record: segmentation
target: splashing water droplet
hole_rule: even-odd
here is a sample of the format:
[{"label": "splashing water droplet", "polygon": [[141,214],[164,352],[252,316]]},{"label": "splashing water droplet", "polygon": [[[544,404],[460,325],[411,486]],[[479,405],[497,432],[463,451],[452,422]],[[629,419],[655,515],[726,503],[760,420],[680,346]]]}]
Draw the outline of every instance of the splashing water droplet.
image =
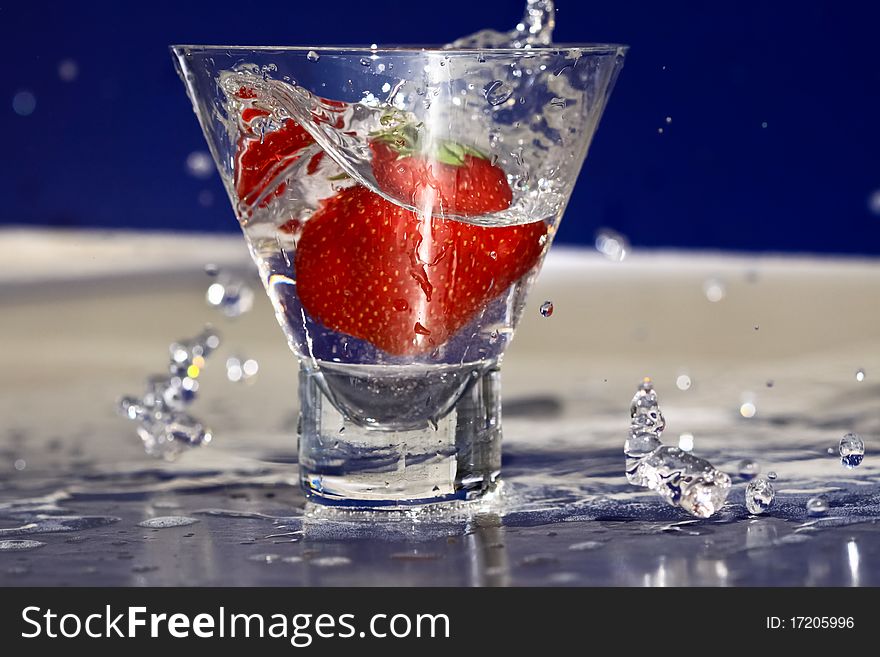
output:
[{"label": "splashing water droplet", "polygon": [[745,480],[750,480],[757,476],[760,471],[760,466],[754,459],[744,459],[738,463],[738,473],[741,478]]},{"label": "splashing water droplet", "polygon": [[868,202],[867,203],[869,211],[873,214],[880,216],[880,188],[871,194],[868,198]]},{"label": "splashing water droplet", "polygon": [[815,517],[825,516],[828,512],[830,507],[827,497],[822,495],[808,499],[806,505],[806,511],[808,516]]},{"label": "splashing water droplet", "polygon": [[75,81],[79,74],[79,67],[76,61],[72,59],[65,59],[60,61],[58,67],[58,75],[61,80],[65,82],[71,82]]},{"label": "splashing water droplet", "polygon": [[245,359],[235,356],[230,356],[226,362],[226,374],[229,381],[234,383],[243,382],[251,382],[257,374],[259,370],[259,365],[257,361],[253,359]]},{"label": "splashing water droplet", "polygon": [[857,382],[861,382],[865,380],[866,376],[865,370],[861,368],[857,370],[855,374],[855,378]]},{"label": "splashing water droplet", "polygon": [[757,409],[755,404],[752,400],[747,400],[742,403],[739,409],[739,413],[743,418],[750,419],[754,417],[757,413]]},{"label": "splashing water droplet", "polygon": [[187,156],[186,163],[186,169],[190,176],[202,179],[210,178],[214,171],[214,164],[210,154],[204,151],[193,151]]},{"label": "splashing water droplet", "polygon": [[370,59],[366,58],[362,58],[359,60],[361,65],[367,67],[371,66],[371,62]]},{"label": "splashing water droplet", "polygon": [[497,106],[503,104],[510,98],[513,93],[513,88],[500,80],[494,80],[486,85],[483,89],[484,96],[489,104],[493,106]]},{"label": "splashing water droplet", "polygon": [[718,279],[710,278],[705,281],[703,285],[703,290],[706,297],[709,301],[714,303],[722,300],[726,295],[726,288],[723,282]]},{"label": "splashing water droplet", "polygon": [[769,480],[762,478],[757,478],[748,484],[745,495],[747,510],[754,515],[758,515],[767,512],[773,503],[775,498],[775,491],[773,486]]},{"label": "splashing water droplet", "polygon": [[254,300],[254,293],[251,287],[242,280],[227,274],[222,274],[209,287],[206,294],[208,304],[219,309],[226,317],[235,318],[251,310]]},{"label": "splashing water droplet", "polygon": [[615,262],[622,262],[626,257],[630,250],[630,246],[626,237],[621,234],[607,228],[603,228],[596,232],[594,243],[596,250],[608,259]]},{"label": "splashing water droplet", "polygon": [[848,433],[840,439],[838,451],[840,455],[842,465],[850,470],[860,465],[864,457],[865,449],[864,441],[858,434],[852,433]]},{"label": "splashing water droplet", "polygon": [[774,471],[769,471],[767,474],[767,478],[772,481],[775,481],[778,477],[777,473]]},{"label": "splashing water droplet", "polygon": [[676,382],[676,387],[680,390],[685,391],[690,389],[692,385],[692,381],[688,374],[682,374],[677,377]]},{"label": "splashing water droplet", "polygon": [[13,96],[12,103],[13,111],[18,115],[24,117],[31,115],[35,110],[37,102],[34,94],[27,90],[21,90]]},{"label": "splashing water droplet", "polygon": [[679,436],[678,446],[682,451],[687,452],[691,452],[694,447],[694,435],[691,433],[684,433]]},{"label": "splashing water droplet", "polygon": [[541,305],[539,309],[540,314],[544,317],[549,317],[553,314],[554,310],[554,306],[552,302],[548,300]]}]

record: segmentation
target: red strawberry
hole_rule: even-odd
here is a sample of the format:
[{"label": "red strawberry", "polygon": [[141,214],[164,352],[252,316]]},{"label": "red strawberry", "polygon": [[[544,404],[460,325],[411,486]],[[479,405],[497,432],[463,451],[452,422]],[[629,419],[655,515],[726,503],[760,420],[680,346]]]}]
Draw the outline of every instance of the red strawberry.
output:
[{"label": "red strawberry", "polygon": [[491,163],[478,150],[448,142],[441,143],[435,156],[429,157],[419,153],[411,141],[398,130],[371,142],[373,172],[380,188],[391,196],[421,209],[429,204],[435,212],[442,212],[464,216],[475,216],[503,210],[511,205],[512,193],[504,171]]},{"label": "red strawberry", "polygon": [[496,297],[534,266],[542,253],[546,226],[542,221],[517,226],[483,227],[435,217],[428,221],[357,184],[324,201],[303,227],[295,257],[297,288],[302,305],[311,317],[331,329],[364,339],[393,355],[423,354],[441,345]]},{"label": "red strawberry", "polygon": [[265,134],[262,138],[255,136],[244,137],[240,141],[235,170],[236,190],[240,201],[249,205],[264,191],[274,176],[298,158],[302,150],[314,143],[314,139],[295,121],[287,119],[279,129]]}]

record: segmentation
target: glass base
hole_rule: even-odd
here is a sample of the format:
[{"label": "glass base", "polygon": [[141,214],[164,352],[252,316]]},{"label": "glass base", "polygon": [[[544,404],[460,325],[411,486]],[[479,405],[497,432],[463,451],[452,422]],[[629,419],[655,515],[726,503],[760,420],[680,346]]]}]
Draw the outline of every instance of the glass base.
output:
[{"label": "glass base", "polygon": [[475,499],[494,489],[500,472],[501,450],[500,376],[497,366],[472,373],[471,380],[442,416],[424,421],[424,425],[403,429],[371,425],[340,410],[330,397],[322,373],[301,365],[300,377],[299,467],[301,484],[309,501],[330,505],[369,509],[394,509],[459,500]]}]

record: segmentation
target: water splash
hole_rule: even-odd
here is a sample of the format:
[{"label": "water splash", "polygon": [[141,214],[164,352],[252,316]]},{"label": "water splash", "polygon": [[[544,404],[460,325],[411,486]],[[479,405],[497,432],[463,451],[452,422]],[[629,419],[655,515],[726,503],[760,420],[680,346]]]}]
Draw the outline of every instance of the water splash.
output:
[{"label": "water splash", "polygon": [[118,401],[117,408],[120,414],[138,423],[136,430],[147,454],[170,461],[175,459],[186,449],[210,443],[213,437],[211,430],[185,410],[195,399],[199,387],[198,380],[207,358],[220,344],[220,335],[208,325],[196,338],[174,341],[169,347],[169,374],[148,377],[146,392],[141,397],[125,396]]},{"label": "water splash", "polygon": [[528,48],[539,45],[547,45],[551,43],[555,22],[555,8],[552,0],[528,0],[522,20],[512,30],[505,32],[499,32],[495,30],[485,29],[464,37],[459,38],[447,47],[464,49],[501,48],[507,47],[518,48]]},{"label": "water splash", "polygon": [[218,309],[228,318],[235,318],[252,310],[254,299],[254,292],[250,285],[239,278],[227,273],[221,273],[215,281],[211,283],[206,293],[206,300],[208,304]]},{"label": "water splash", "polygon": [[626,477],[630,483],[653,490],[670,505],[680,507],[695,517],[706,518],[717,512],[724,504],[731,485],[730,477],[707,461],[697,457],[677,447],[663,445],[660,438],[666,426],[651,380],[646,378],[640,385],[631,403],[631,424],[629,436],[624,445],[624,452],[626,456]]}]

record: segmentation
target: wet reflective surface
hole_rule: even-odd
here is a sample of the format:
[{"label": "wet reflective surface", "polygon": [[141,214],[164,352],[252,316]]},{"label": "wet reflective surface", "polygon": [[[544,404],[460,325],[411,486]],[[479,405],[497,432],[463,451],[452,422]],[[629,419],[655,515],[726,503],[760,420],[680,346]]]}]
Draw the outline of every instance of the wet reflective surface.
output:
[{"label": "wet reflective surface", "polygon": [[[4,347],[0,388],[0,584],[7,586],[69,585],[842,585],[880,585],[880,460],[875,456],[880,438],[880,317],[864,300],[880,294],[880,270],[871,262],[786,260],[631,254],[620,264],[600,255],[561,250],[551,256],[504,366],[504,490],[494,499],[449,515],[389,516],[383,522],[303,507],[295,463],[296,367],[263,297],[255,298],[253,312],[227,320],[205,303],[206,261],[250,275],[240,238],[143,238],[134,252],[132,236],[56,238],[38,233],[0,236],[0,248],[11,255],[0,268],[0,338]],[[169,463],[146,456],[131,422],[116,415],[115,401],[167,362],[169,341],[195,333],[209,320],[223,332],[225,342],[202,372],[193,411],[214,429],[213,443]],[[668,424],[664,442],[689,446],[731,477],[733,486],[722,511],[699,520],[625,480],[623,452],[633,388],[646,375],[653,377]],[[745,505],[746,459],[755,460],[763,477],[775,470],[775,501],[764,514],[751,517]],[[259,362],[259,375],[248,386],[229,382],[226,358],[243,353]],[[842,466],[838,445],[848,432],[863,438],[865,457],[857,469]],[[807,501],[824,495],[829,506],[823,514],[807,511]],[[719,300],[706,298],[706,280],[725,289]],[[553,298],[555,314],[542,318],[537,307]]]}]

